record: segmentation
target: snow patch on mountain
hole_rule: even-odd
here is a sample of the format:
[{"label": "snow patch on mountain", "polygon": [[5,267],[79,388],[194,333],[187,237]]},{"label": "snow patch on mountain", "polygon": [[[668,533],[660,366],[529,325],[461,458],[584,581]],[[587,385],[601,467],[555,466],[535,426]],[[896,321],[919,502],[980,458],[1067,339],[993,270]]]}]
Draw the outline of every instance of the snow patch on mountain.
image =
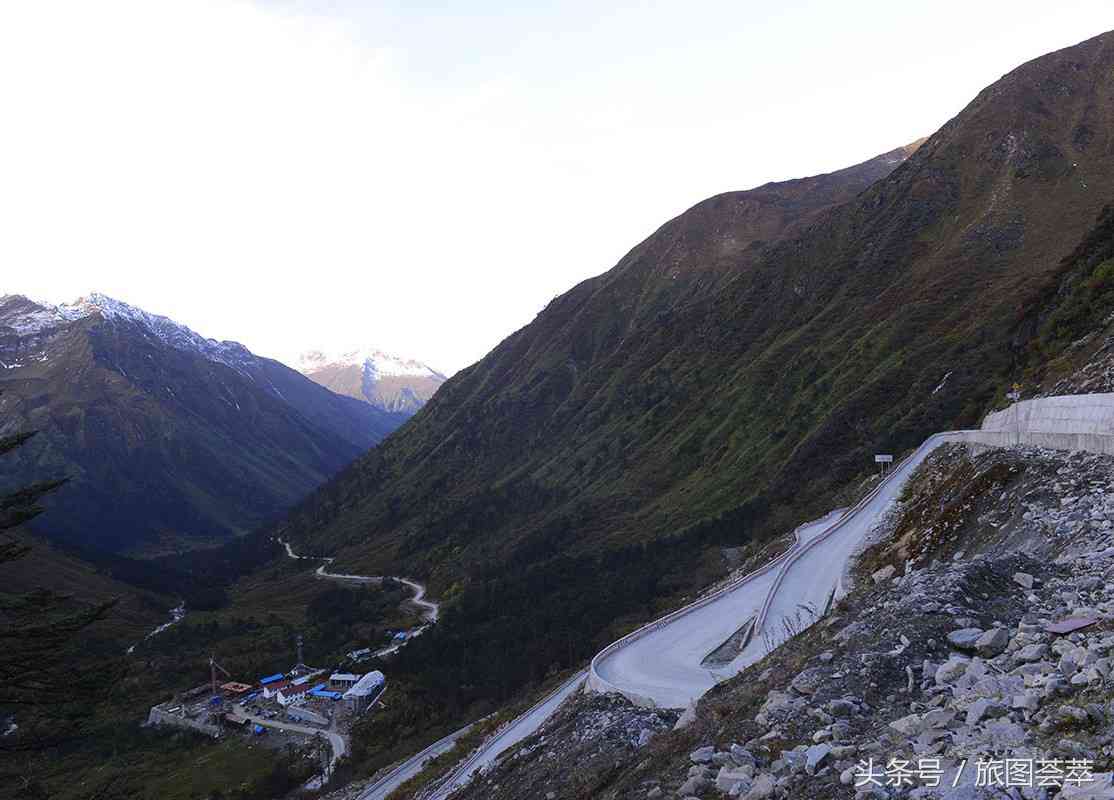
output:
[{"label": "snow patch on mountain", "polygon": [[0,317],[0,328],[11,328],[19,336],[36,335],[65,324],[96,315],[111,321],[124,321],[138,325],[151,335],[175,349],[197,352],[207,358],[224,364],[242,372],[255,357],[247,348],[236,342],[211,339],[202,336],[184,325],[164,316],[153,314],[100,293],[92,293],[73,302],[54,305],[37,301],[18,295],[6,295],[0,298],[0,306],[7,309]]},{"label": "snow patch on mountain", "polygon": [[38,302],[20,295],[3,295],[0,299],[0,306],[3,310],[0,320],[0,329],[8,328],[20,336],[36,334],[48,329],[61,325],[72,319],[55,306]]},{"label": "snow patch on mountain", "polygon": [[297,369],[303,373],[312,372],[328,368],[362,366],[371,378],[390,377],[426,377],[444,380],[445,376],[423,363],[410,359],[405,359],[373,349],[354,348],[342,351],[333,351],[313,350],[302,353],[298,359]]}]

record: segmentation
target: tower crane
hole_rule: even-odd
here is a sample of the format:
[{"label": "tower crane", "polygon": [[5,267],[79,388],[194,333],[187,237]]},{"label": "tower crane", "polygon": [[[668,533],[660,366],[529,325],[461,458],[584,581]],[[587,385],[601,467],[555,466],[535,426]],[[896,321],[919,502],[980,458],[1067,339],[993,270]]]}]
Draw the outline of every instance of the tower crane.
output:
[{"label": "tower crane", "polygon": [[217,692],[217,670],[220,670],[229,680],[233,677],[225,668],[215,661],[215,657],[211,654],[209,662],[211,673],[212,704],[216,705],[215,701],[219,700],[220,696]]}]

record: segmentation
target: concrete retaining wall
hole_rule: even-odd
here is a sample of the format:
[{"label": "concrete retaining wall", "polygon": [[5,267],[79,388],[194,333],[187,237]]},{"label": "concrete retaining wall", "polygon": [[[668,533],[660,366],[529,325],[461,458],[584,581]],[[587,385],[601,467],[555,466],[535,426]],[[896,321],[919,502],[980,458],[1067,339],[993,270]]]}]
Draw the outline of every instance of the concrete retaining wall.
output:
[{"label": "concrete retaining wall", "polygon": [[1021,433],[1062,434],[1089,434],[1114,435],[1114,393],[1070,395],[1034,399],[1019,402],[1002,411],[989,414],[982,424],[982,430]]},{"label": "concrete retaining wall", "polygon": [[1005,447],[1013,445],[1025,445],[1057,450],[1080,451],[1114,455],[1114,431],[1106,434],[1096,433],[1055,433],[1041,432],[975,431],[970,439],[972,443],[994,447]]},{"label": "concrete retaining wall", "polygon": [[174,714],[170,714],[156,707],[151,707],[147,721],[147,725],[155,726],[166,725],[192,730],[214,738],[219,738],[222,730],[218,726]]}]

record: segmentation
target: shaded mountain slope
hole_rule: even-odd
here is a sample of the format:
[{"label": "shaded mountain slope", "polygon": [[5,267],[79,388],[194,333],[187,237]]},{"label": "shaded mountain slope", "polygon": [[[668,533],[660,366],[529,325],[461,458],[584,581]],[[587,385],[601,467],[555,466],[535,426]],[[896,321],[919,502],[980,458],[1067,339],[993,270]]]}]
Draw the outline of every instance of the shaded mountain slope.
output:
[{"label": "shaded mountain slope", "polygon": [[1085,237],[1114,193],[1114,48],[1107,34],[1021,66],[987,89],[907,159],[859,187],[810,206],[808,179],[791,194],[777,185],[711,198],[662,227],[607,273],[574,287],[480,362],[451,379],[400,434],[349,469],[299,510],[286,527],[371,569],[398,562],[444,586],[526,579],[532,565],[685,533],[697,545],[778,531],[827,507],[834,491],[872,467],[873,452],[901,452],[933,431],[975,423],[1014,373],[1063,270],[1062,262]]},{"label": "shaded mountain slope", "polygon": [[[833,174],[772,184],[714,197],[665,225],[608,273],[586,281],[552,302],[531,325],[508,338],[492,354],[445,385],[416,421],[398,436],[383,456],[398,467],[399,490],[371,499],[390,520],[406,513],[402,510],[426,494],[437,499],[429,511],[447,513],[449,520],[472,517],[472,506],[537,493],[544,505],[575,490],[576,478],[568,488],[517,474],[521,464],[542,463],[541,453],[522,447],[553,436],[554,459],[573,456],[572,469],[584,458],[559,437],[582,434],[592,440],[596,421],[577,418],[585,404],[637,403],[653,408],[657,395],[637,386],[622,386],[628,375],[642,373],[660,358],[644,363],[644,332],[658,330],[665,315],[710,297],[738,270],[747,268],[761,258],[765,244],[805,226],[814,216],[852,198],[900,164],[917,145],[911,145]],[[328,490],[363,504],[385,462],[375,455]],[[615,447],[655,420],[657,414],[631,419],[633,432],[619,435],[608,446]],[[352,539],[363,538],[358,531],[366,521],[361,512],[339,523],[353,525]],[[407,544],[408,553],[424,548],[433,538],[428,532]],[[442,487],[464,497],[463,508],[441,493]],[[324,500],[306,513],[317,517],[331,500]],[[620,452],[617,468],[625,466]]]},{"label": "shaded mountain slope", "polygon": [[0,298],[0,417],[3,431],[38,430],[42,433],[6,463],[0,478],[6,485],[64,475],[72,478],[67,490],[49,499],[50,534],[68,542],[101,549],[154,551],[212,543],[248,531],[287,508],[393,430],[403,419],[328,391],[276,361],[257,357],[238,344],[203,339],[185,327],[100,296],[56,310],[16,296]]},{"label": "shaded mountain slope", "polygon": [[166,620],[168,611],[177,601],[173,595],[154,589],[138,589],[72,554],[68,553],[29,533],[16,531],[9,539],[29,549],[21,559],[0,564],[0,579],[7,591],[17,594],[46,590],[72,598],[77,602],[92,605],[115,601],[115,606],[105,621],[94,630],[106,640],[102,650],[117,655],[123,650],[119,643],[135,641]]}]

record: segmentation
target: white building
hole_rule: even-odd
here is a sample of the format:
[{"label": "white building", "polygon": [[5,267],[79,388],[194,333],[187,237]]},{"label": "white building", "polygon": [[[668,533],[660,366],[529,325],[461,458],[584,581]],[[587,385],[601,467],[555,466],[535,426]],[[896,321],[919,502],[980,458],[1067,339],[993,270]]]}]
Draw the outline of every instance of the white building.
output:
[{"label": "white building", "polygon": [[277,702],[281,705],[285,707],[295,703],[299,703],[304,701],[307,693],[311,687],[308,676],[303,676],[278,690],[277,695]]},{"label": "white building", "polygon": [[353,673],[333,673],[329,679],[330,689],[337,691],[343,692],[355,685],[359,680],[361,676]]},{"label": "white building", "polygon": [[381,692],[385,685],[385,677],[381,671],[373,671],[364,675],[350,688],[343,694],[343,700],[351,711],[356,714],[361,714]]}]

